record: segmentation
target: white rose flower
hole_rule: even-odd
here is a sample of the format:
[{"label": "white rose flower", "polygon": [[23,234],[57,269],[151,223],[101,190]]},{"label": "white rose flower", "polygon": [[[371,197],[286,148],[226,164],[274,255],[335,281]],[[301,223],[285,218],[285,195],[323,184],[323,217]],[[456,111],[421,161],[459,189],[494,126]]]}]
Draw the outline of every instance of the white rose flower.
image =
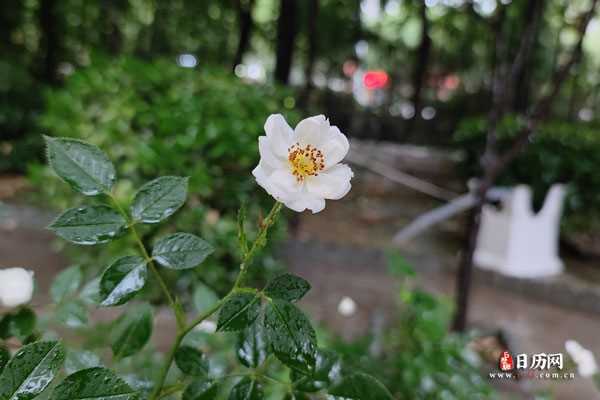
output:
[{"label": "white rose flower", "polygon": [[569,354],[569,355],[577,365],[578,369],[578,373],[583,377],[591,377],[598,372],[598,366],[595,359],[594,354],[590,350],[586,349],[580,345],[577,341],[573,340],[567,340],[565,343],[565,348]]},{"label": "white rose flower", "polygon": [[0,305],[7,307],[15,307],[29,302],[32,297],[34,287],[33,272],[20,268],[10,268],[6,269],[0,269]]},{"label": "white rose flower", "polygon": [[349,148],[348,138],[335,126],[331,126],[326,118],[321,115],[308,118],[301,121],[293,131],[281,114],[273,114],[266,120],[265,127],[266,136],[259,137],[260,162],[253,172],[258,184],[264,188],[269,194],[292,210],[299,212],[309,209],[315,214],[325,208],[325,199],[336,200],[345,196],[351,188],[350,181],[354,174],[347,165],[340,163],[347,153]]}]

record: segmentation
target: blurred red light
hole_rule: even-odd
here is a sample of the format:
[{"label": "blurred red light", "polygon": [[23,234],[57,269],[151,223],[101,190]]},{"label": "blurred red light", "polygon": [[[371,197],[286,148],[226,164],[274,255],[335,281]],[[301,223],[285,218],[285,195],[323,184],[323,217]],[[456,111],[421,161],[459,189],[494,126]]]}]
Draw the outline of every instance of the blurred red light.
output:
[{"label": "blurred red light", "polygon": [[384,71],[380,70],[372,70],[366,72],[363,77],[363,83],[366,88],[371,89],[380,89],[385,87],[389,83],[389,78],[388,74]]}]

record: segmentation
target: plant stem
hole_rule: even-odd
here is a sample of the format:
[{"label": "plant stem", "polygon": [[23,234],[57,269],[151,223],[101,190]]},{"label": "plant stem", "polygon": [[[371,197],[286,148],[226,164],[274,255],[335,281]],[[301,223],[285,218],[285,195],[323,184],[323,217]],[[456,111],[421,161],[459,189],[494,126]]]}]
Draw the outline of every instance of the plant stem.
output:
[{"label": "plant stem", "polygon": [[[178,333],[162,367],[156,384],[148,400],[156,400],[160,399],[163,386],[175,356],[175,354],[185,336],[198,325],[219,310],[228,299],[233,294],[239,289],[247,272],[248,267],[255,253],[264,243],[268,230],[274,223],[278,214],[282,207],[282,203],[276,202],[263,222],[259,232],[249,251],[245,254],[240,266],[240,271],[234,285],[228,294],[216,303],[209,309],[199,315],[186,325],[184,321],[183,326],[178,329]],[[137,232],[134,233],[144,252],[145,248],[137,236]],[[178,310],[175,305],[173,310]]]},{"label": "plant stem", "polygon": [[234,285],[234,289],[240,287],[247,272],[249,266],[256,251],[263,246],[269,228],[274,224],[283,204],[279,202],[275,202],[269,213],[263,222],[260,230],[248,253],[246,253],[240,265],[240,271]]},{"label": "plant stem", "polygon": [[128,227],[134,238],[143,256],[156,279],[174,314],[177,322],[178,328],[181,330],[185,325],[185,321],[176,302],[170,292],[164,280],[157,269],[153,259],[149,254],[139,235],[135,226],[135,222],[130,218],[128,214],[121,206],[112,193],[108,194],[118,210],[127,221]]}]

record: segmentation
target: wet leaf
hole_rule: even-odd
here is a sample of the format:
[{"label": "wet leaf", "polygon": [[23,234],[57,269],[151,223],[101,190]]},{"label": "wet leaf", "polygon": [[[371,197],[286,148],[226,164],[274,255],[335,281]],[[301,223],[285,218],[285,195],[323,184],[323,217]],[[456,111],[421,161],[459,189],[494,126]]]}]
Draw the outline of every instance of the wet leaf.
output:
[{"label": "wet leaf", "polygon": [[137,193],[131,206],[131,213],[133,218],[137,221],[148,223],[157,223],[167,218],[178,210],[185,202],[187,196],[188,178],[169,176],[165,176],[156,179],[145,184]]},{"label": "wet leaf", "polygon": [[195,376],[207,376],[209,371],[209,365],[204,354],[199,350],[191,346],[180,346],[175,355],[175,362],[178,368],[185,374]]},{"label": "wet leaf", "polygon": [[54,380],[64,361],[64,350],[62,345],[58,342],[35,342],[21,348],[8,363],[0,376],[0,399],[5,400],[27,400],[32,399],[45,390],[48,385]]},{"label": "wet leaf", "polygon": [[297,276],[287,273],[285,273],[273,279],[266,287],[264,291],[267,296],[285,300],[292,302],[299,300],[310,290],[311,286],[306,280]]},{"label": "wet leaf", "polygon": [[148,342],[152,334],[153,322],[152,308],[148,305],[142,305],[129,310],[116,321],[111,339],[111,345],[115,358],[124,358],[133,355],[142,349]]},{"label": "wet leaf", "polygon": [[219,388],[217,382],[211,379],[201,379],[203,380],[198,380],[189,385],[183,393],[182,400],[215,400]]},{"label": "wet leaf", "polygon": [[90,351],[86,350],[81,350],[69,349],[66,356],[65,363],[65,370],[67,374],[72,374],[79,371],[90,368],[97,367],[101,365],[101,361],[98,355]]},{"label": "wet leaf", "polygon": [[193,298],[193,303],[197,312],[202,313],[206,311],[212,307],[218,301],[218,297],[214,291],[207,286],[201,283],[197,283],[194,291]]},{"label": "wet leaf", "polygon": [[238,331],[244,329],[254,322],[260,311],[260,299],[256,294],[246,293],[236,293],[229,298],[223,305],[220,311],[217,326],[217,331]]},{"label": "wet leaf", "polygon": [[115,306],[124,304],[128,301],[145,286],[147,275],[147,269],[146,262],[143,258],[135,256],[127,256],[118,259],[106,269],[102,275],[100,283],[100,293],[101,301],[100,305],[105,306]]},{"label": "wet leaf", "polygon": [[236,352],[239,360],[244,365],[249,368],[256,368],[263,364],[268,355],[268,346],[262,318],[260,316],[257,320],[242,332],[239,335]]},{"label": "wet leaf", "polygon": [[122,232],[126,225],[126,221],[119,213],[107,206],[101,205],[96,205],[92,206],[86,206],[69,209],[57,218],[49,227],[54,232],[64,239],[76,244],[85,245],[91,245],[108,242],[114,239]]},{"label": "wet leaf", "polygon": [[71,301],[65,302],[58,307],[56,311],[56,319],[60,322],[66,326],[73,328],[79,328],[84,326],[88,323],[88,319],[87,310],[84,303],[80,300],[73,300]]},{"label": "wet leaf", "polygon": [[116,178],[115,169],[108,157],[97,147],[79,140],[67,138],[55,138],[44,136],[46,142],[48,162],[55,172],[75,190],[89,196],[93,196],[102,193],[110,192]]},{"label": "wet leaf", "polygon": [[278,359],[291,368],[303,373],[310,374],[315,368],[316,334],[309,321],[305,315],[294,305],[284,300],[274,299],[266,306],[265,321],[265,325],[266,335],[272,350]]},{"label": "wet leaf", "polygon": [[35,329],[37,318],[35,314],[31,309],[23,307],[11,313],[5,314],[0,320],[0,339],[7,339],[13,337],[23,340],[31,335]]},{"label": "wet leaf", "polygon": [[133,400],[139,398],[137,392],[133,389],[113,372],[107,369],[100,367],[85,369],[68,376],[63,382],[56,386],[49,400]]},{"label": "wet leaf", "polygon": [[208,243],[202,239],[194,235],[186,233],[176,233],[162,238],[157,241],[154,247],[152,255],[155,260],[162,265],[168,268],[177,269],[187,269],[195,267],[204,261],[204,259],[214,251],[213,247]]},{"label": "wet leaf", "polygon": [[373,400],[392,400],[393,398],[385,386],[373,377],[363,373],[353,373],[343,378],[340,382],[335,384],[328,392],[331,395],[353,400],[362,400],[366,399]]},{"label": "wet leaf", "polygon": [[57,304],[64,300],[67,297],[74,295],[80,287],[83,277],[83,276],[80,266],[72,266],[61,271],[56,277],[51,285],[50,292],[53,301]]},{"label": "wet leaf", "polygon": [[232,389],[229,396],[229,400],[260,400],[264,398],[264,393],[262,388],[260,384],[255,380],[248,377],[245,377],[237,383]]},{"label": "wet leaf", "polygon": [[291,376],[295,386],[299,390],[305,392],[316,392],[326,388],[334,382],[337,382],[341,377],[341,364],[340,357],[334,352],[324,349],[317,349],[316,354],[315,370],[309,375],[305,375],[293,370]]}]

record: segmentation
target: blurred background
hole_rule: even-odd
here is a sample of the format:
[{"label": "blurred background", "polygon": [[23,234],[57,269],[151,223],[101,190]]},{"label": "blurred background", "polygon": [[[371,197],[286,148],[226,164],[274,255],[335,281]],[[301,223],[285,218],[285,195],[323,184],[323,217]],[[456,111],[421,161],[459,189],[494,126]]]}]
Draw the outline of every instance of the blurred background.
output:
[{"label": "blurred background", "polygon": [[[590,379],[499,381],[488,378],[504,348],[516,353],[564,353],[564,341],[573,338],[600,355],[600,206],[600,13],[591,13],[582,30],[582,18],[595,3],[590,0],[141,0],[24,0],[0,2],[0,266],[22,266],[36,270],[36,306],[53,329],[95,334],[85,322],[107,323],[112,314],[86,306],[86,284],[129,246],[128,240],[93,248],[72,246],[56,239],[44,229],[58,211],[81,201],[45,167],[42,135],[76,137],[101,146],[115,162],[121,180],[116,193],[125,202],[141,184],[159,175],[190,175],[190,196],[185,207],[166,223],[143,231],[148,244],[159,234],[177,229],[197,233],[219,249],[203,267],[180,275],[164,274],[191,310],[228,290],[237,272],[236,212],[241,202],[247,205],[250,221],[258,221],[271,202],[249,173],[258,161],[257,138],[269,113],[283,113],[292,126],[307,115],[324,114],[350,138],[352,145],[348,160],[356,171],[351,194],[318,215],[286,213],[267,249],[256,260],[253,279],[258,284],[286,268],[312,282],[313,290],[301,304],[321,326],[320,340],[381,379],[398,398],[423,399],[523,398],[600,399]],[[482,157],[490,142],[490,126],[494,126],[494,145],[500,150],[512,148],[532,117],[535,135],[525,135],[526,147],[491,182],[504,188],[524,183],[532,187],[534,208],[538,210],[553,183],[567,183],[558,242],[565,272],[546,279],[521,279],[486,270],[458,267],[468,254],[473,213],[464,209],[402,241],[392,238],[420,216],[467,193],[469,179],[487,175]],[[84,272],[77,297],[50,306],[49,288],[55,276],[74,264]],[[456,287],[464,294],[466,277],[472,277],[467,310],[455,307]],[[152,348],[164,349],[170,338],[168,329],[156,330]],[[148,287],[143,296],[157,303],[160,298],[157,288]],[[174,326],[165,310],[156,321],[166,328]],[[208,344],[215,354],[229,347],[216,339]],[[551,93],[543,116],[532,111]],[[458,311],[467,322],[465,328],[451,322]],[[132,362],[121,367],[136,370]]]}]

